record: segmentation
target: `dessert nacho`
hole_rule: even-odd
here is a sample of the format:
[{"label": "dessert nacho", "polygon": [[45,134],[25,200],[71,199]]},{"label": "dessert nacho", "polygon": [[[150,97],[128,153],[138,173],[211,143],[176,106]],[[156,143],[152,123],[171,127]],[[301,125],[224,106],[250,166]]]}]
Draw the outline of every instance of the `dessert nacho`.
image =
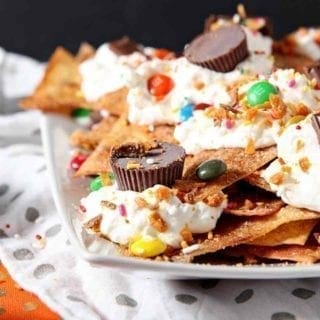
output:
[{"label": "dessert nacho", "polygon": [[91,178],[88,194],[79,202],[79,219],[86,232],[113,242],[123,255],[153,260],[192,263],[260,264],[265,263],[314,263],[320,260],[319,230],[320,224],[320,201],[317,174],[320,164],[320,76],[318,28],[300,29],[279,41],[272,40],[272,22],[266,17],[258,17],[247,14],[242,5],[234,16],[211,15],[206,19],[204,30],[185,46],[182,55],[163,48],[146,47],[126,37],[102,45],[96,50],[88,44],[82,44],[76,56],[59,47],[49,61],[44,77],[34,93],[21,101],[21,106],[69,115],[80,127],[70,135],[70,142],[74,149],[68,170],[72,171],[73,179]]}]

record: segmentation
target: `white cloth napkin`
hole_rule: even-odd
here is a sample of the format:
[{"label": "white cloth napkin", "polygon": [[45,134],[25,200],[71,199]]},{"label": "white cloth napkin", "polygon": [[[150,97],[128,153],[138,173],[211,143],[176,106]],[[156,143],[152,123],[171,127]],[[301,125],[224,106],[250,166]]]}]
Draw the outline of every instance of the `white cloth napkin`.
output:
[{"label": "white cloth napkin", "polygon": [[[264,319],[278,320],[319,319],[320,310],[318,289],[320,284],[319,279],[276,281],[257,281],[205,280],[183,281],[145,280],[105,268],[92,267],[77,256],[69,242],[59,220],[51,195],[39,134],[39,114],[33,111],[0,116],[0,257],[14,279],[24,288],[35,293],[64,319],[80,320],[103,319],[137,319],[141,320],[166,319],[231,319]],[[10,97],[14,97],[16,82],[19,87],[24,85],[30,90],[34,87],[33,70],[38,78],[43,67],[26,58],[15,55],[5,54],[12,67],[10,73],[6,72],[2,73],[2,80],[5,85],[10,78],[10,87],[6,87]],[[18,95],[28,92],[20,87]],[[2,90],[2,100],[9,96]],[[2,70],[8,70],[7,66],[2,66]],[[7,101],[0,101],[1,106]],[[28,70],[27,78],[24,70]]]}]

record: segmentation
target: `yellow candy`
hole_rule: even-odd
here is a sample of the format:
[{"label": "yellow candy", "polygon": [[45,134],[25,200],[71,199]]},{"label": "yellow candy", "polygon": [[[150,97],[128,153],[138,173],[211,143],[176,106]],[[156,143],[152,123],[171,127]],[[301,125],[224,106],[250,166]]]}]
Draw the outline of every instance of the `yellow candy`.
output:
[{"label": "yellow candy", "polygon": [[166,244],[160,240],[158,239],[152,239],[140,238],[131,243],[129,247],[130,253],[136,256],[142,257],[144,258],[148,258],[157,256],[163,253],[166,249]]},{"label": "yellow candy", "polygon": [[287,127],[293,124],[296,124],[301,121],[304,120],[305,116],[299,115],[295,116],[292,117],[292,118],[288,120],[285,126]]}]

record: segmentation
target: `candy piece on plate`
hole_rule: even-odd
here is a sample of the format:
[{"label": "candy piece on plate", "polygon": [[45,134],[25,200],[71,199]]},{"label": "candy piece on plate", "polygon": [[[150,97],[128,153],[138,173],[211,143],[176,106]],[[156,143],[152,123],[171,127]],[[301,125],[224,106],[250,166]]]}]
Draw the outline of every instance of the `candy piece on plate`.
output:
[{"label": "candy piece on plate", "polygon": [[246,36],[242,28],[237,25],[219,27],[216,31],[202,34],[195,38],[184,50],[184,54],[190,62],[218,72],[228,72],[233,70],[236,66],[239,63],[248,56],[248,52]]},{"label": "candy piece on plate", "polygon": [[86,102],[81,92],[81,77],[78,70],[78,63],[74,57],[67,51],[61,47],[58,47],[50,59],[43,78],[32,95],[20,101],[20,105],[24,108],[36,108],[43,111],[47,111],[70,114],[71,110],[77,107],[86,105]]},{"label": "candy piece on plate", "polygon": [[184,149],[178,145],[170,144],[166,142],[156,142],[152,143],[128,143],[113,147],[111,153],[110,159],[112,168],[119,188],[121,190],[131,190],[140,192],[157,184],[159,184],[171,187],[177,179],[181,179],[183,170],[184,160],[186,155]]}]

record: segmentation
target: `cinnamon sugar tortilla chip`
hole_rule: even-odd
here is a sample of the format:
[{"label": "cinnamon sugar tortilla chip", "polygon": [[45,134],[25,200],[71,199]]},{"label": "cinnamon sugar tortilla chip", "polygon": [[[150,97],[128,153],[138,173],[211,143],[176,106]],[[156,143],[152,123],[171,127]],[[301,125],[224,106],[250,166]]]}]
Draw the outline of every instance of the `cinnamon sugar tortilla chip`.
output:
[{"label": "cinnamon sugar tortilla chip", "polygon": [[274,213],[279,211],[284,205],[284,203],[272,193],[268,192],[264,190],[250,185],[242,181],[239,182],[224,190],[224,191],[228,196],[228,205],[226,209],[225,207],[224,213],[226,213],[238,216],[259,216],[270,215]]},{"label": "cinnamon sugar tortilla chip", "polygon": [[69,113],[73,108],[86,105],[85,100],[81,92],[81,76],[78,70],[78,64],[75,58],[67,51],[63,47],[58,47],[50,59],[43,78],[32,95],[20,101],[20,105],[24,108],[32,108],[39,109],[43,111],[47,111],[63,113]]},{"label": "cinnamon sugar tortilla chip", "polygon": [[95,48],[88,43],[86,42],[82,42],[80,46],[76,55],[75,58],[78,63],[80,63],[94,56],[96,50],[95,49]]},{"label": "cinnamon sugar tortilla chip", "polygon": [[308,239],[313,229],[319,220],[317,219],[310,220],[294,221],[282,225],[276,229],[267,234],[266,235],[256,239],[249,244],[260,246],[270,246],[289,245],[287,244],[294,245],[304,245]]},{"label": "cinnamon sugar tortilla chip", "polygon": [[70,137],[70,141],[73,146],[79,147],[83,149],[90,150],[95,149],[102,140],[108,138],[113,127],[118,118],[111,115],[106,118],[102,119],[99,123],[95,124],[90,131],[86,131],[81,129],[79,129],[73,132]]},{"label": "cinnamon sugar tortilla chip", "polygon": [[123,87],[113,92],[108,93],[99,98],[97,101],[93,102],[93,109],[98,110],[107,110],[112,114],[120,116],[121,115],[126,115],[128,112],[128,108],[127,99],[128,89],[127,87]]},{"label": "cinnamon sugar tortilla chip", "polygon": [[[211,195],[215,193],[219,190],[223,189],[231,185],[249,175],[265,165],[266,164],[276,158],[277,154],[275,146],[256,150],[253,154],[246,154],[244,149],[238,148],[233,148],[203,151],[193,156],[186,156],[184,175],[182,181],[177,183],[175,186],[179,191],[179,185],[183,185],[187,184],[190,185],[190,192],[193,192],[192,197],[194,201],[198,201],[206,199]],[[201,181],[195,176],[196,168],[203,162],[210,159],[219,159],[225,162],[227,166],[227,172],[216,179],[206,182],[204,186],[200,188],[195,193],[191,185]]]},{"label": "cinnamon sugar tortilla chip", "polygon": [[125,119],[125,117],[120,117],[114,124],[111,130],[104,137],[96,148],[86,161],[81,165],[80,169],[76,172],[76,176],[96,175],[101,173],[110,171],[109,158],[109,152],[112,146],[122,143],[133,142],[148,142],[155,140],[172,142],[173,136],[172,134],[173,130],[173,126],[159,126],[154,128],[154,131],[149,131],[148,127],[129,124]]},{"label": "cinnamon sugar tortilla chip", "polygon": [[261,176],[261,171],[263,170],[257,170],[243,179],[245,181],[252,185],[257,187],[266,191],[273,192],[268,182]]},{"label": "cinnamon sugar tortilla chip", "polygon": [[295,208],[290,206],[286,206],[278,211],[278,212],[272,215],[260,217],[238,218],[232,218],[228,216],[224,221],[219,221],[217,228],[213,232],[213,238],[204,240],[203,242],[199,244],[199,248],[190,253],[184,255],[183,253],[177,256],[173,257],[173,261],[190,262],[197,256],[200,256],[209,253],[213,253],[226,248],[248,243],[267,234],[282,225],[294,221],[307,220],[320,218],[320,213],[302,209]]},{"label": "cinnamon sugar tortilla chip", "polygon": [[290,261],[304,263],[314,263],[320,260],[320,246],[312,245],[301,246],[297,245],[284,245],[282,246],[274,247],[252,246],[248,246],[247,251],[251,254],[261,258],[268,259],[284,261]]}]

